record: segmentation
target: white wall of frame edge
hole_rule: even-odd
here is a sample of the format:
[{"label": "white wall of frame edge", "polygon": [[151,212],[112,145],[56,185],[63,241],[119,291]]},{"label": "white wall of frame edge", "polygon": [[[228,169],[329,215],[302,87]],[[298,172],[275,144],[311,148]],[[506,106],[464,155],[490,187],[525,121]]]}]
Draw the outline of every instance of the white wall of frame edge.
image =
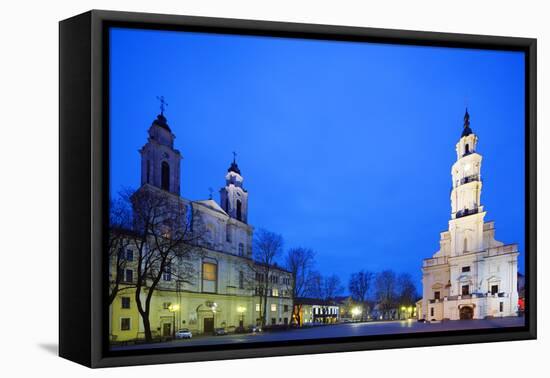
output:
[{"label": "white wall of frame edge", "polygon": [[[96,371],[89,370],[55,356],[57,333],[58,160],[57,105],[58,21],[93,8],[102,9],[300,22],[433,31],[518,36],[538,38],[538,132],[539,146],[550,143],[550,131],[542,126],[548,123],[548,112],[543,105],[548,103],[550,78],[544,68],[550,66],[550,30],[545,15],[549,14],[543,1],[463,1],[449,4],[438,1],[393,1],[389,2],[284,0],[249,1],[241,0],[226,1],[192,0],[159,1],[86,0],[77,2],[66,1],[48,2],[30,1],[8,2],[3,5],[4,20],[0,25],[2,40],[0,71],[3,135],[0,141],[2,183],[0,191],[1,227],[3,238],[3,282],[17,282],[16,289],[2,290],[0,322],[3,326],[0,375],[19,376],[52,372],[60,376],[113,376],[121,374],[119,368]],[[550,211],[549,200],[541,195],[549,187],[549,175],[546,167],[550,162],[550,151],[539,147],[538,164],[539,294],[539,341],[532,341],[315,355],[124,368],[132,377],[169,376],[196,376],[207,371],[208,375],[228,377],[279,377],[291,374],[317,377],[386,375],[433,376],[445,371],[445,377],[462,377],[465,371],[475,371],[477,376],[533,376],[548,365],[544,350],[549,348],[550,331],[543,321],[548,308],[542,293],[550,292],[549,281],[542,273],[550,268],[544,251],[549,249],[550,243],[543,233],[550,225],[544,214]],[[31,256],[32,263],[20,269],[23,252]]]}]

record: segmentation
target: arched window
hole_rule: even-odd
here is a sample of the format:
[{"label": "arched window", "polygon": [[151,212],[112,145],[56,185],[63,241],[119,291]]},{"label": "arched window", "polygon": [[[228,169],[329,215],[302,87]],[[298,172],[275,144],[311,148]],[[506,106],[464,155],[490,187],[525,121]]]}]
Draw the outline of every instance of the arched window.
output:
[{"label": "arched window", "polygon": [[469,144],[466,144],[465,147],[465,154],[468,154],[469,152]]},{"label": "arched window", "polygon": [[169,164],[165,161],[163,161],[161,165],[161,188],[164,190],[169,191],[170,177],[170,169]]},{"label": "arched window", "polygon": [[237,200],[236,205],[236,217],[238,220],[242,220],[242,205],[241,200]]},{"label": "arched window", "polygon": [[243,243],[239,243],[238,248],[238,252],[239,256],[244,256],[244,247]]},{"label": "arched window", "polygon": [[464,241],[464,252],[467,252],[468,250],[467,239],[465,236]]}]

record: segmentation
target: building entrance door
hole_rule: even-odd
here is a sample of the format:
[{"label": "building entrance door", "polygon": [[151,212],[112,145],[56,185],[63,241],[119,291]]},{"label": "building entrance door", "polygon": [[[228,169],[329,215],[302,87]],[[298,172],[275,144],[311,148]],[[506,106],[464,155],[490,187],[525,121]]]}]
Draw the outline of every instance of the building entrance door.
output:
[{"label": "building entrance door", "polygon": [[166,337],[172,336],[171,328],[171,324],[169,323],[164,323],[163,326],[162,330],[162,334],[165,338]]},{"label": "building entrance door", "polygon": [[213,317],[211,318],[204,318],[203,329],[204,327],[204,333],[213,333],[214,329],[214,319]]},{"label": "building entrance door", "polygon": [[473,308],[469,306],[465,306],[461,308],[459,312],[461,321],[462,320],[469,320],[473,319]]}]

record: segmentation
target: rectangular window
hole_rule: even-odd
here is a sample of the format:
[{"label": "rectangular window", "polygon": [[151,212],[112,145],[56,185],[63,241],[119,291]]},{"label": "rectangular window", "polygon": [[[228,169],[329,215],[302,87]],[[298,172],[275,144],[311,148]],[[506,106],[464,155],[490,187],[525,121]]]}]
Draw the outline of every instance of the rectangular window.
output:
[{"label": "rectangular window", "polygon": [[255,308],[256,312],[260,312],[260,304],[259,303],[255,305]]},{"label": "rectangular window", "polygon": [[469,285],[462,285],[462,295],[469,295]]},{"label": "rectangular window", "polygon": [[214,281],[216,280],[216,264],[210,263],[203,263],[203,280]]},{"label": "rectangular window", "polygon": [[217,282],[217,265],[213,263],[208,263],[204,262],[202,266],[202,283],[203,281],[202,290],[204,292],[212,292],[212,293],[216,292]]},{"label": "rectangular window", "polygon": [[131,326],[131,319],[129,318],[121,318],[120,327],[121,331],[126,331],[130,330]]},{"label": "rectangular window", "polygon": [[430,316],[432,316],[433,318],[434,314],[434,308],[432,308],[434,307],[430,308]]},{"label": "rectangular window", "polygon": [[276,297],[280,294],[279,293],[277,288],[273,288],[272,291],[272,296]]},{"label": "rectangular window", "polygon": [[133,282],[133,270],[131,269],[127,269],[126,268],[125,273],[124,281],[129,283]]},{"label": "rectangular window", "polygon": [[272,318],[271,320],[271,324],[274,325],[276,324],[276,318]]},{"label": "rectangular window", "polygon": [[244,289],[244,273],[241,271],[239,271],[239,289]]},{"label": "rectangular window", "polygon": [[491,294],[493,295],[498,293],[498,285],[492,285],[491,288]]},{"label": "rectangular window", "polygon": [[130,307],[130,297],[121,297],[121,308],[125,309],[129,309]]},{"label": "rectangular window", "polygon": [[231,236],[231,228],[229,224],[226,224],[226,240],[227,242],[231,242],[232,241]]},{"label": "rectangular window", "polygon": [[164,269],[163,275],[162,277],[164,281],[171,281],[171,264],[167,264],[165,268]]},{"label": "rectangular window", "polygon": [[468,272],[470,272],[470,266],[464,266],[463,268],[462,266],[462,271],[463,273]]},{"label": "rectangular window", "polygon": [[239,256],[244,256],[244,245],[241,243],[239,243],[238,248],[238,252]]},{"label": "rectangular window", "polygon": [[500,302],[499,304],[499,308],[500,312],[504,312],[503,311],[504,302]]},{"label": "rectangular window", "polygon": [[440,293],[439,291],[435,291],[434,294],[434,299],[439,300],[440,298]]},{"label": "rectangular window", "polygon": [[275,304],[271,304],[271,311],[273,312],[277,311],[277,305]]},{"label": "rectangular window", "polygon": [[130,261],[129,262],[133,261],[133,250],[131,249],[127,249],[126,252],[126,261]]},{"label": "rectangular window", "polygon": [[284,305],[283,310],[284,312],[288,312],[288,305]]},{"label": "rectangular window", "polygon": [[163,305],[163,309],[167,310],[168,309],[170,308],[171,303],[169,302],[164,302]]}]

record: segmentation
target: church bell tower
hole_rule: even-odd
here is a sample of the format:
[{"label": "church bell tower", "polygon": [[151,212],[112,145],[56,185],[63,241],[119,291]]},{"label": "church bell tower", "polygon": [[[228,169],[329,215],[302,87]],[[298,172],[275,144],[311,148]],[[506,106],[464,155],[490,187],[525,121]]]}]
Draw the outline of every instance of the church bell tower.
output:
[{"label": "church bell tower", "polygon": [[141,186],[148,184],[177,195],[180,196],[180,162],[182,157],[179,151],[174,148],[174,142],[175,136],[172,132],[167,122],[164,112],[166,104],[163,97],[160,97],[161,107],[161,112],[153,122],[148,131],[149,136],[146,144],[139,150],[141,157]]},{"label": "church bell tower", "polygon": [[449,223],[449,230],[451,234],[451,247],[452,255],[457,255],[465,252],[478,250],[482,248],[483,225],[485,212],[481,203],[481,192],[482,188],[481,171],[482,156],[476,152],[478,139],[470,127],[470,116],[466,108],[462,134],[456,146],[457,159],[451,168],[452,179],[451,202],[451,219]]},{"label": "church bell tower", "polygon": [[230,166],[225,177],[226,183],[225,187],[220,189],[221,204],[223,209],[230,217],[247,224],[248,200],[248,192],[243,187],[243,177],[241,176],[241,172],[236,162],[236,153],[233,153],[234,155],[233,161]]}]

